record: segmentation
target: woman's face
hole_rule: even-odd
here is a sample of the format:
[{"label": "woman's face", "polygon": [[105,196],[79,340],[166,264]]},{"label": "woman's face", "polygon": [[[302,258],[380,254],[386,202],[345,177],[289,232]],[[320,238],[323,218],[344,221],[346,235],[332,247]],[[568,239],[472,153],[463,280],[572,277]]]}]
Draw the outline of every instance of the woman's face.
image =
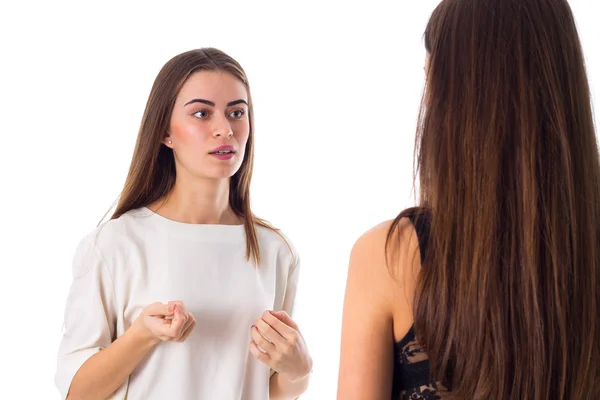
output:
[{"label": "woman's face", "polygon": [[183,168],[187,174],[196,177],[212,179],[230,178],[237,172],[242,163],[250,130],[248,114],[248,97],[244,84],[229,72],[201,71],[191,75],[181,89],[177,97],[170,120],[170,130],[162,142],[173,150],[179,175]]}]

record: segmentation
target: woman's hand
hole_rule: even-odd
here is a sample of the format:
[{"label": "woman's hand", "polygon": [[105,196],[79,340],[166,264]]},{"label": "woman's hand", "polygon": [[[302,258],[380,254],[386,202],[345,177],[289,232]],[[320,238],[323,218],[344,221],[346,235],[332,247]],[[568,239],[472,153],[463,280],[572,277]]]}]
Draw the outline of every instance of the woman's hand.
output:
[{"label": "woman's hand", "polygon": [[250,346],[250,350],[254,357],[293,382],[305,377],[312,371],[312,361],[305,342],[296,323],[291,319],[285,311],[279,311],[275,312],[265,311],[262,316],[251,328],[252,342]]},{"label": "woman's hand", "polygon": [[156,344],[162,341],[182,342],[186,340],[195,326],[196,321],[192,313],[188,312],[182,302],[178,301],[172,301],[167,304],[157,302],[150,305],[143,310],[134,322],[132,328],[135,328],[143,334],[148,337]]}]

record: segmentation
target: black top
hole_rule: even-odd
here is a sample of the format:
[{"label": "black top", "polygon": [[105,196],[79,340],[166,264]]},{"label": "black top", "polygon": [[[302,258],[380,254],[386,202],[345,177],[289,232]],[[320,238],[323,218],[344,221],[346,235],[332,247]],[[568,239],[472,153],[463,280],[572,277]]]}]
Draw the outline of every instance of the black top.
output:
[{"label": "black top", "polygon": [[[407,333],[399,342],[394,344],[394,366],[392,399],[428,400],[441,399],[437,394],[437,389],[438,385],[431,379],[429,365],[429,361],[427,355],[421,345],[417,342],[413,325]],[[429,235],[431,219],[431,215],[416,212],[412,212],[407,216],[411,221],[415,228],[419,243],[421,262],[422,264],[425,257],[425,252]]]}]

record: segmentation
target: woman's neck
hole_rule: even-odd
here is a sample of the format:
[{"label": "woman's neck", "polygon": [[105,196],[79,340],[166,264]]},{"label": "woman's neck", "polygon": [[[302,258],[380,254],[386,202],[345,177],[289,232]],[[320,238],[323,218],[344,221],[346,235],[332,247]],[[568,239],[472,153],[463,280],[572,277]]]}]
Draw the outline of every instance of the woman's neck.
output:
[{"label": "woman's neck", "polygon": [[194,224],[205,224],[238,225],[243,223],[242,219],[234,213],[229,204],[229,179],[206,179],[204,180],[197,180],[193,183],[177,181],[170,193],[163,198],[148,206],[149,209],[168,219],[180,222]]}]

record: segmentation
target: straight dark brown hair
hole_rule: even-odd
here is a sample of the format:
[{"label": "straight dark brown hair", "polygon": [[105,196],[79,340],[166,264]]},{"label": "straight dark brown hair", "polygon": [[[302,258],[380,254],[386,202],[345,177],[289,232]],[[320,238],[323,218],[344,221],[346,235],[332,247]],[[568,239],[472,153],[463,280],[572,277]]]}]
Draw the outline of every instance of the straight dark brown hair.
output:
[{"label": "straight dark brown hair", "polygon": [[[450,390],[440,393],[447,399],[600,399],[600,167],[589,89],[580,41],[571,10],[566,0],[443,0],[432,14],[425,33],[425,45],[430,57],[417,134],[415,156],[420,198],[418,210],[431,216],[430,237],[418,282],[414,306],[414,331],[429,356],[432,377]],[[407,210],[395,218],[385,249],[390,249],[399,220],[415,210]]]},{"label": "straight dark brown hair", "polygon": [[250,208],[250,187],[253,167],[254,151],[254,125],[253,106],[247,76],[238,62],[220,50],[212,48],[204,48],[185,52],[174,57],[165,64],[156,77],[149,96],[143,116],[127,178],[111,219],[116,219],[128,211],[146,206],[166,196],[175,185],[176,171],[173,150],[163,145],[162,141],[168,132],[172,112],[178,93],[188,78],[193,74],[200,71],[220,71],[230,73],[244,84],[248,97],[248,114],[250,130],[245,150],[244,158],[239,170],[230,179],[229,204],[236,215],[244,219],[246,238],[246,258],[253,261],[255,265],[260,265],[260,250],[255,224],[277,231],[270,224],[254,215]]}]

